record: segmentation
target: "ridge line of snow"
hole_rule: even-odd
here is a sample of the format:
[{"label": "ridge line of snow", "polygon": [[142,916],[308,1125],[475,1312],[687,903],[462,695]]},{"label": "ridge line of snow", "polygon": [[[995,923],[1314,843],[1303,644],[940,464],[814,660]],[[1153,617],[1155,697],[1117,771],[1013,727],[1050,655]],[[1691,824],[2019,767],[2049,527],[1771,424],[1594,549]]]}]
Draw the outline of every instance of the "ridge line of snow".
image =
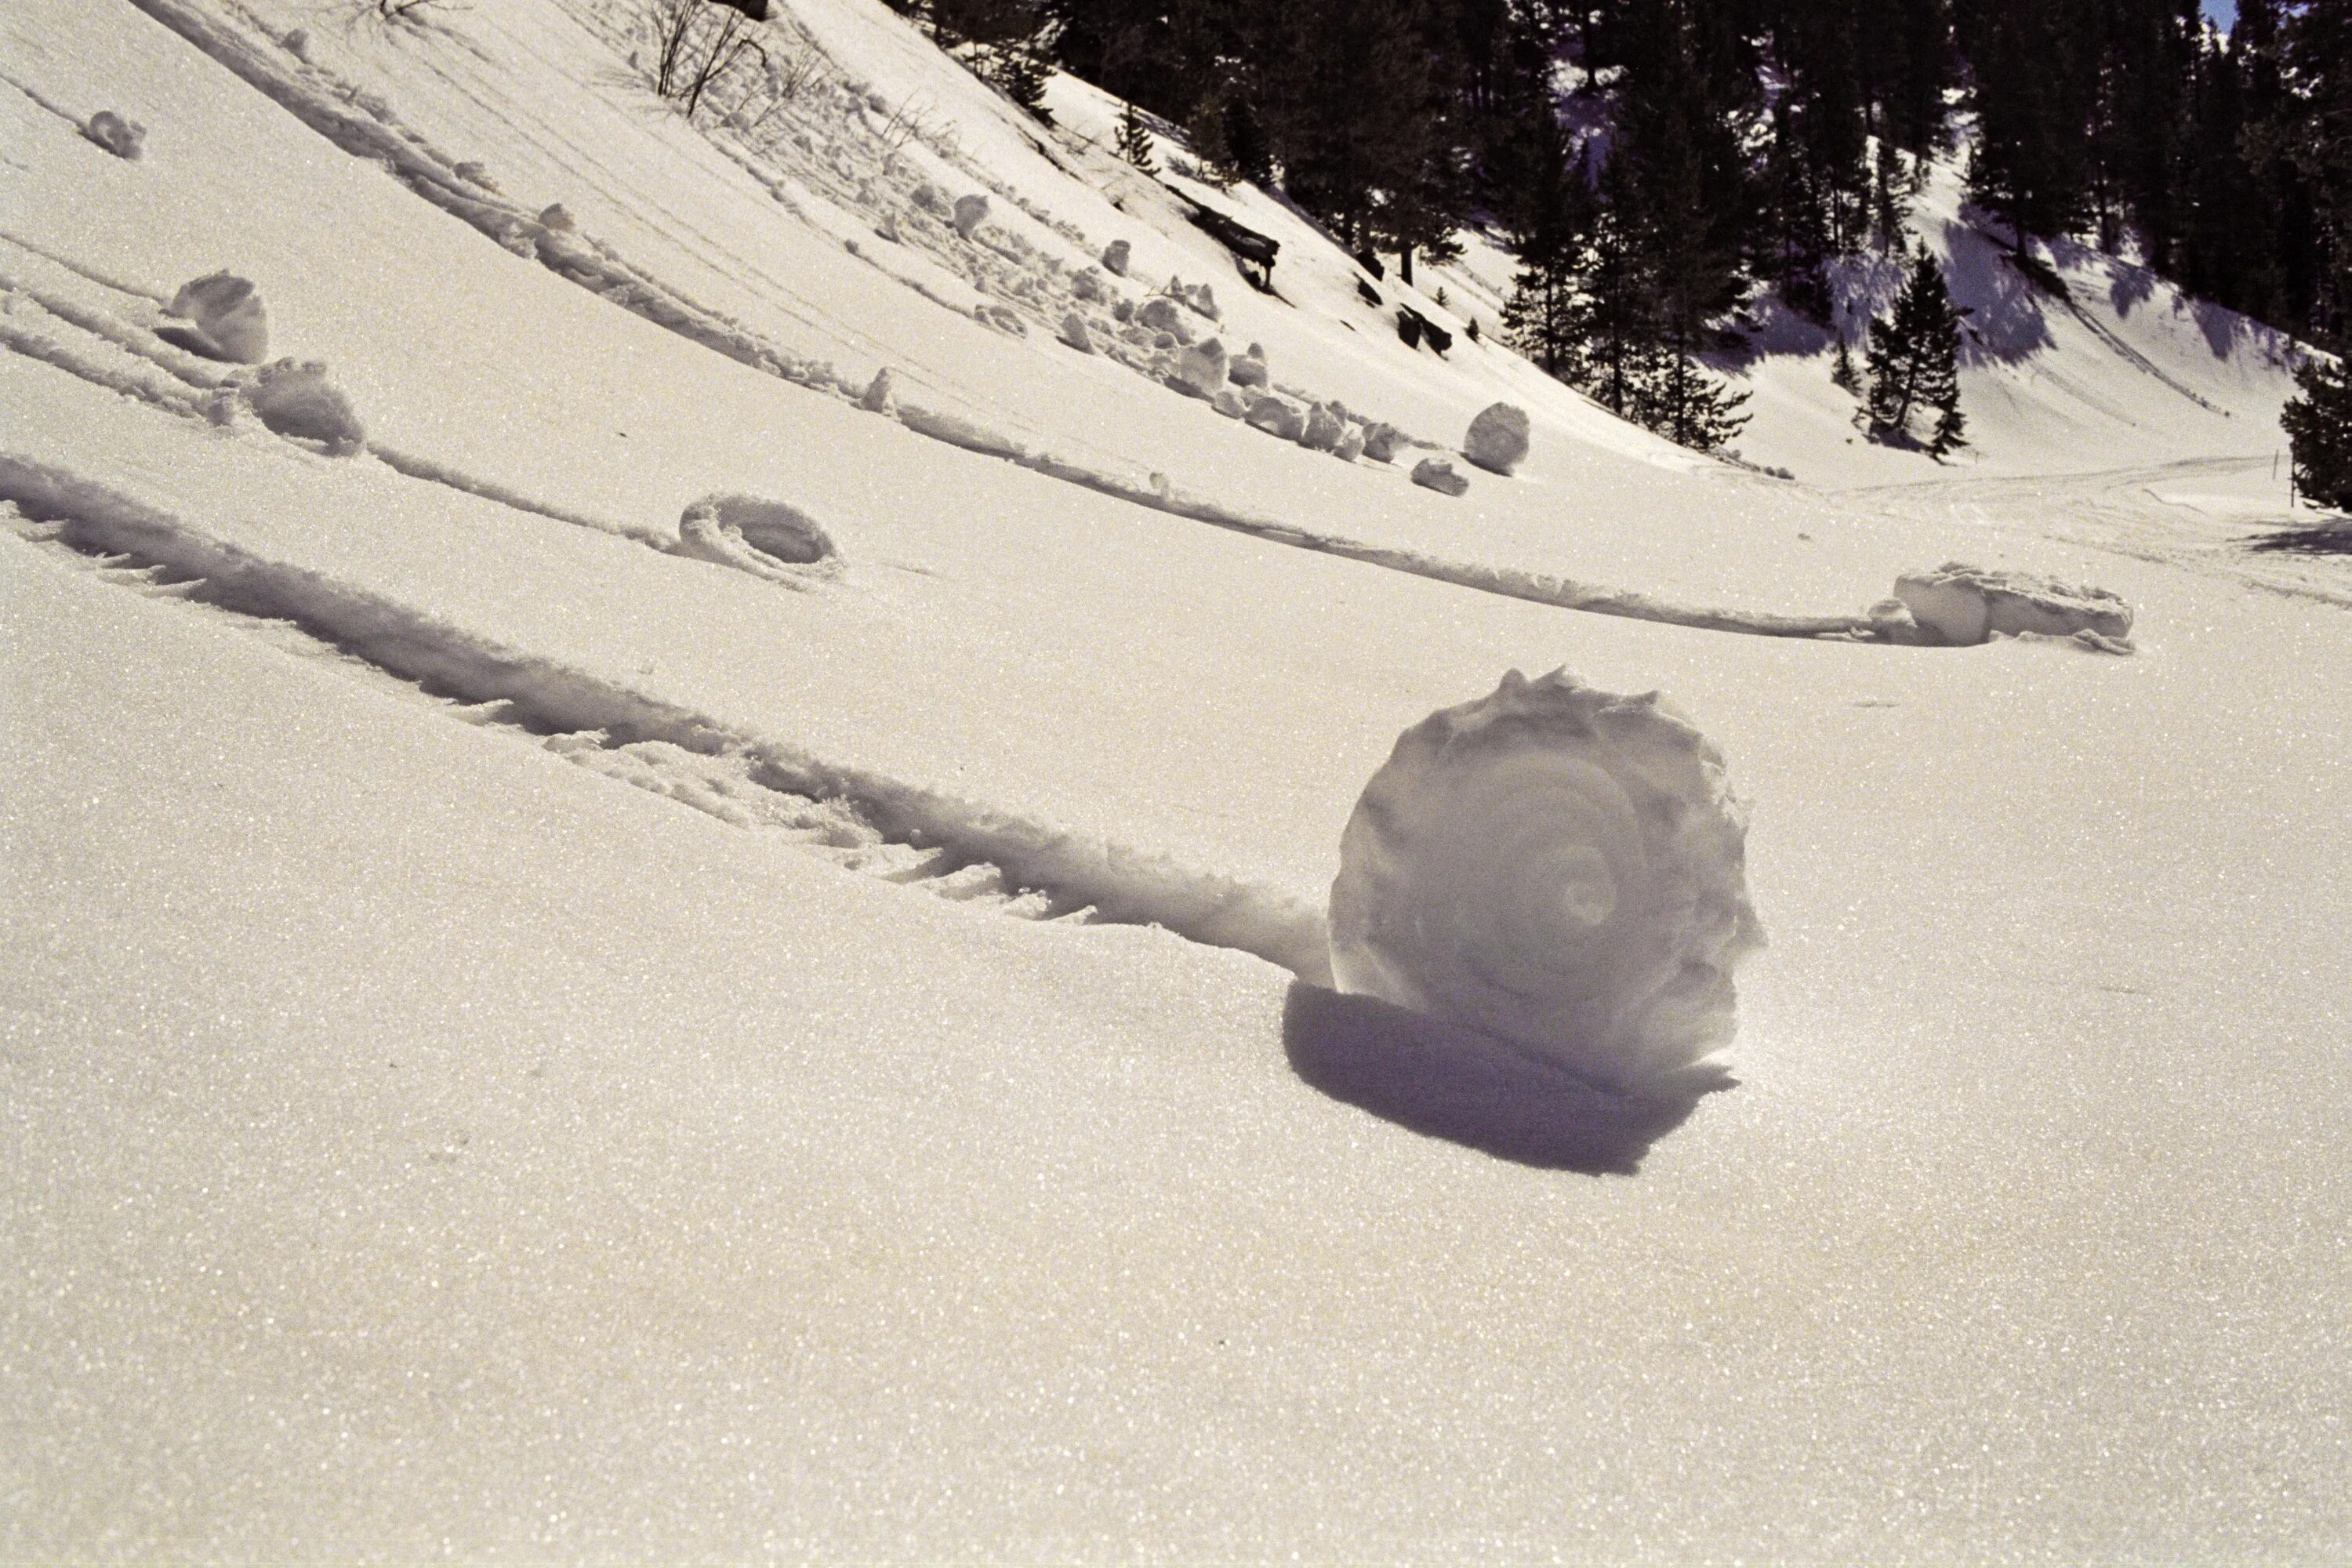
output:
[{"label": "ridge line of snow", "polygon": [[218,583],[223,591],[323,634],[380,668],[488,702],[503,700],[563,731],[597,730],[667,742],[691,752],[748,755],[785,788],[817,800],[846,800],[887,836],[916,844],[940,844],[969,862],[988,861],[1013,885],[1048,889],[1059,903],[1092,905],[1104,923],[1158,925],[1194,942],[1247,952],[1318,984],[1329,983],[1324,914],[1289,894],[1181,866],[1165,856],[1077,835],[859,767],[827,762],[788,743],[742,731],[707,715],[572,667],[510,648],[381,595],[343,584],[317,571],[271,561],[89,479],[14,453],[0,450],[0,496],[35,520],[63,524],[62,537]]}]

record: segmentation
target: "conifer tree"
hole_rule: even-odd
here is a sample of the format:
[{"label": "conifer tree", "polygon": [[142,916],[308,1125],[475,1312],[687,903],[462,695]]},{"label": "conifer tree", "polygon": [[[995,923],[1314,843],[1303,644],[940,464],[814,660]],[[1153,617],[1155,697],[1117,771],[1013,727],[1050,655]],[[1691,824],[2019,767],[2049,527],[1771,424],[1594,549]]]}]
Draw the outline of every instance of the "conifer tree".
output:
[{"label": "conifer tree", "polygon": [[1911,443],[1910,424],[1915,416],[1932,410],[1938,416],[1927,448],[1939,458],[1964,443],[1965,421],[1959,411],[1957,357],[1959,321],[1937,261],[1922,246],[1915,254],[1912,268],[1890,318],[1873,323],[1868,352],[1869,386],[1866,405],[1869,434],[1874,441]]},{"label": "conifer tree", "polygon": [[2352,511],[2352,373],[2342,359],[2330,363],[2313,358],[2296,372],[2301,395],[2289,401],[2282,413],[2282,425],[2289,438],[2297,488],[2305,495],[2326,505]]},{"label": "conifer tree", "polygon": [[1975,0],[1962,9],[1962,41],[1975,73],[1979,133],[1970,165],[1970,195],[2011,224],[2014,247],[2022,252],[2028,234],[2062,235],[2073,229],[2088,200],[2089,74],[2082,64],[2077,25],[2087,6],[2058,5],[2017,5],[2007,0]]},{"label": "conifer tree", "polygon": [[1861,389],[1860,376],[1853,360],[1849,342],[1842,328],[1836,331],[1836,344],[1832,371],[1832,383],[1850,395],[1859,395]]},{"label": "conifer tree", "polygon": [[1125,106],[1117,129],[1116,150],[1120,157],[1147,174],[1158,173],[1158,166],[1153,155],[1153,142],[1136,104],[1129,100]]}]

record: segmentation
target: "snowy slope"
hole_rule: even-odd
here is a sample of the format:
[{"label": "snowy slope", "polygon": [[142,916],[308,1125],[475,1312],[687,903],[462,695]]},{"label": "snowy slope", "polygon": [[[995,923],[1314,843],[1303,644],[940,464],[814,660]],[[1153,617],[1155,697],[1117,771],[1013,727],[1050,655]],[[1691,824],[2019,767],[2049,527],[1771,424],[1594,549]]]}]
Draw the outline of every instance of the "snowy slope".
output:
[{"label": "snowy slope", "polygon": [[[2294,343],[2284,335],[2221,307],[2191,298],[2147,269],[2072,243],[2033,246],[2067,289],[2062,300],[2035,284],[2010,260],[2008,235],[1964,201],[1958,163],[1948,158],[1928,165],[1928,182],[1913,205],[1909,229],[1941,262],[1955,304],[1970,312],[1962,331],[1961,401],[1969,445],[1950,462],[1961,473],[1985,476],[2091,472],[2193,459],[2239,458],[2268,468],[2284,446],[2277,414],[2294,389]],[[1938,478],[1934,458],[1866,442],[1853,426],[1857,401],[1829,380],[1834,338],[1768,300],[1756,356],[1728,367],[1750,397],[1751,421],[1738,443],[1755,460],[1790,467],[1802,479],[1823,484],[1895,484]],[[1859,363],[1869,313],[1888,311],[1902,278],[1897,260],[1874,258],[1841,276],[1839,317]],[[2283,464],[2268,510],[2287,512]]]},{"label": "snowy slope", "polygon": [[[876,5],[799,0],[795,25],[837,76],[763,149],[683,125],[629,69],[624,12],[524,0],[392,29],[273,0],[32,1],[0,16],[0,489],[19,508],[0,542],[5,1066],[0,1551],[12,1557],[1751,1559],[2312,1557],[2344,1547],[2342,1205],[2346,735],[2342,575],[2229,552],[2264,504],[2215,426],[2181,427],[2205,468],[2100,474],[2053,441],[2047,468],[1836,499],[1666,449],[1495,351],[1407,352],[1307,225],[1256,194],[1196,192],[1283,239],[1282,302],[1252,295],[1173,205],[1086,147],[1108,106],[1057,83],[1068,140],[1048,140]],[[1560,665],[1612,689],[1665,689],[1721,745],[1754,814],[1748,878],[1773,945],[1744,973],[1734,1089],[1643,1105],[1312,984],[1341,826],[1400,730],[1521,669]],[[1497,395],[1536,416],[1536,458],[1455,501],[1244,427],[1050,329],[1073,274],[1116,237],[1148,279],[1202,280],[1286,381],[1446,446]],[[2135,658],[2032,641],[1948,650],[1769,636],[1571,609],[1507,591],[1530,573],[1741,615],[1854,613],[1901,571],[1958,554],[2104,584],[2138,607]],[[222,369],[157,339],[159,297],[223,265],[260,284],[276,353],[324,361],[367,424],[368,451],[337,458],[212,408]],[[840,573],[757,574],[695,556],[679,510],[714,489],[803,505],[841,545]],[[915,216],[920,182],[992,193],[982,244]],[[151,127],[141,162],[109,157],[68,122],[108,106]],[[401,176],[320,133],[331,110],[383,129]],[[983,448],[907,405],[995,430],[1024,462]],[[2121,384],[2061,334],[2068,387]],[[892,156],[880,128],[912,100],[928,125]],[[589,249],[526,226],[560,200]],[[1317,533],[1377,543],[1380,561],[1300,547]],[[856,406],[887,364],[902,415]]]}]

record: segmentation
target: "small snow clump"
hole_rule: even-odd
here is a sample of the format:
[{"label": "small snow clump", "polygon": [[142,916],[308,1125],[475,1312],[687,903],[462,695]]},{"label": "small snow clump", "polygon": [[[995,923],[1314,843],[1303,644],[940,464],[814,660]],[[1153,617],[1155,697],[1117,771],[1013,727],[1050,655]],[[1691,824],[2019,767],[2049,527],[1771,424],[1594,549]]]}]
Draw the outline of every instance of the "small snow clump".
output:
[{"label": "small snow clump", "polygon": [[267,428],[282,437],[319,441],[331,456],[351,456],[360,451],[365,444],[365,431],[349,399],[328,380],[325,364],[315,362],[298,363],[289,357],[263,366],[241,387],[242,398]]},{"label": "small snow clump", "polygon": [[1277,394],[1265,393],[1250,398],[1245,413],[1246,422],[1254,427],[1286,440],[1297,441],[1305,432],[1307,426],[1306,412],[1296,404]]},{"label": "small snow clump", "polygon": [[1659,1088],[1730,1043],[1737,1026],[1733,968],[1763,941],[1744,878],[1745,812],[1729,790],[1720,751],[1655,693],[1623,697],[1584,685],[1560,670],[1533,681],[1513,669],[1491,696],[1437,712],[1406,731],[1367,787],[1345,831],[1328,911],[1334,984],[1495,1037],[1577,1073],[1630,1090]]},{"label": "small snow clump", "polygon": [[1336,449],[1345,432],[1345,422],[1328,403],[1318,403],[1309,409],[1304,429],[1298,438],[1299,444],[1312,450],[1329,452]]},{"label": "small snow clump", "polygon": [[566,234],[576,233],[578,226],[574,216],[561,203],[550,205],[540,213],[538,220],[541,226],[552,232]]},{"label": "small snow clump", "polygon": [[1129,241],[1120,239],[1110,242],[1101,254],[1100,264],[1106,271],[1119,277],[1127,276],[1131,256],[1131,248]]},{"label": "small snow clump", "polygon": [[838,551],[826,531],[802,509],[784,502],[737,493],[712,493],[693,502],[680,517],[681,535],[715,530],[722,538],[743,543],[773,561],[796,565],[814,564],[837,558]]},{"label": "small snow clump", "polygon": [[1270,381],[1265,351],[1262,344],[1253,342],[1242,355],[1233,360],[1229,367],[1229,376],[1234,385],[1246,387],[1265,387]]},{"label": "small snow clump", "polygon": [[1403,433],[1386,422],[1374,421],[1366,425],[1363,455],[1378,462],[1390,463],[1406,444]]},{"label": "small snow clump", "polygon": [[975,193],[956,198],[952,210],[952,222],[959,234],[969,241],[979,226],[987,217],[990,208],[989,198],[984,195]]},{"label": "small snow clump", "polygon": [[1248,406],[1247,401],[1242,394],[1229,386],[1218,391],[1212,399],[1212,405],[1219,414],[1231,418],[1240,419],[1245,416]]},{"label": "small snow clump", "polygon": [[86,139],[121,159],[136,162],[142,158],[146,129],[142,123],[130,120],[111,110],[101,110],[92,115],[80,130]]},{"label": "small snow clump", "polygon": [[1443,458],[1432,457],[1422,460],[1412,471],[1412,481],[1415,484],[1452,497],[1458,497],[1465,493],[1469,487],[1469,480]]},{"label": "small snow clump", "polygon": [[1184,349],[1178,356],[1175,380],[1181,389],[1203,398],[1211,398],[1226,384],[1229,363],[1227,352],[1218,339],[1211,338],[1202,342]]},{"label": "small snow clump", "polygon": [[893,406],[893,382],[891,370],[886,365],[878,370],[859,400],[858,406],[869,412],[889,413]]},{"label": "small snow clump", "polygon": [[237,363],[259,364],[267,361],[268,339],[267,318],[258,291],[249,280],[221,271],[183,284],[167,308],[167,314],[190,321],[200,347],[215,358]]},{"label": "small snow clump", "polygon": [[1155,295],[1142,303],[1135,312],[1135,320],[1140,325],[1153,331],[1169,333],[1180,344],[1189,344],[1192,340],[1191,329],[1184,321],[1174,300],[1164,295]]},{"label": "small snow clump", "polygon": [[1096,353],[1090,330],[1084,317],[1078,311],[1071,310],[1065,314],[1057,335],[1060,342],[1079,352],[1090,354]]},{"label": "small snow clump", "polygon": [[1332,454],[1344,461],[1354,462],[1364,449],[1365,435],[1364,428],[1360,423],[1349,422]]},{"label": "small snow clump", "polygon": [[1498,402],[1483,410],[1470,424],[1462,454],[1475,466],[1507,477],[1512,474],[1529,451],[1529,417],[1524,410],[1513,405]]}]

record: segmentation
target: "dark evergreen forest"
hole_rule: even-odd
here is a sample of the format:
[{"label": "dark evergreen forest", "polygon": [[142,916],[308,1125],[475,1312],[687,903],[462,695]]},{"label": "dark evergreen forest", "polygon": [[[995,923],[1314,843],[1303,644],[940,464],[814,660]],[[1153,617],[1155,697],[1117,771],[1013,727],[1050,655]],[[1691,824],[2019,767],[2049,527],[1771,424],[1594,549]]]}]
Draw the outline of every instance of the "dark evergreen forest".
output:
[{"label": "dark evergreen forest", "polygon": [[1894,252],[1922,160],[1968,142],[1970,188],[1986,223],[2033,266],[2029,237],[2069,237],[2137,258],[2189,289],[2310,341],[2340,347],[2352,331],[2352,0],[2244,0],[2227,37],[2201,19],[2196,0],[896,0],[1033,103],[1045,65],[1058,65],[1186,131],[1193,150],[1224,173],[1279,187],[1354,251],[1401,264],[1445,256],[1456,227],[1482,221],[1508,236],[1527,267],[1507,328],[1521,347],[1602,401],[1694,445],[1713,445],[1738,422],[1730,401],[1690,363],[1741,298],[1768,286],[1797,310],[1826,319],[1825,262],[1874,247]]}]

